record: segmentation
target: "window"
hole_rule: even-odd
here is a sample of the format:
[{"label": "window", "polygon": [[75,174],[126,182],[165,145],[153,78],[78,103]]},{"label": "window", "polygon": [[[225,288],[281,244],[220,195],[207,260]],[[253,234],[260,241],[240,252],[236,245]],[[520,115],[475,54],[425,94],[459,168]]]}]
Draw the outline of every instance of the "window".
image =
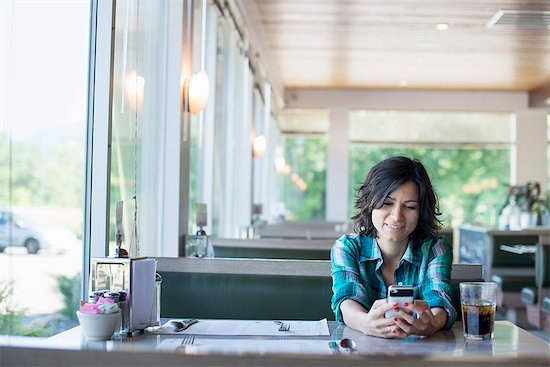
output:
[{"label": "window", "polygon": [[0,43],[2,56],[0,60],[0,166],[0,261],[0,334],[47,336],[60,332],[77,324],[75,312],[80,298],[80,277],[82,265],[82,254],[84,151],[85,142],[90,15],[90,1],[76,0],[71,2],[49,1],[0,1]]},{"label": "window", "polygon": [[328,113],[324,110],[287,110],[280,116],[279,125],[281,132],[279,138],[275,162],[278,179],[279,198],[284,206],[284,219],[289,221],[310,220],[325,220],[325,214],[326,172],[328,139],[326,132],[328,128]]},{"label": "window", "polygon": [[510,114],[488,113],[399,112],[392,111],[355,111],[350,114],[350,183],[353,188],[350,197],[350,215],[354,214],[354,207],[357,191],[370,168],[385,157],[398,154],[420,159],[427,167],[440,200],[441,220],[448,226],[454,226],[464,222],[486,225],[494,225],[500,208],[506,196],[506,187],[509,183],[511,136],[511,118]]},{"label": "window", "polygon": [[243,51],[243,44],[237,31],[230,20],[220,17],[218,21],[217,38],[217,50],[216,70],[214,148],[213,158],[214,162],[212,204],[212,234],[219,237],[232,238],[244,236],[250,224],[251,212],[251,182],[250,177],[252,163],[251,142],[251,136],[252,126],[251,117],[253,105],[252,100],[253,92],[252,73],[249,67],[249,61]]},{"label": "window", "polygon": [[158,255],[160,251],[158,245],[162,222],[159,212],[162,201],[162,182],[165,178],[163,171],[166,164],[162,153],[166,142],[164,138],[166,119],[166,106],[167,92],[166,79],[162,71],[166,69],[167,59],[167,52],[165,44],[159,41],[165,39],[170,24],[166,10],[166,2],[133,1],[117,3],[115,25],[115,53],[113,71],[114,77],[112,101],[112,123],[109,233],[111,254],[114,246],[116,226],[116,202],[122,200],[124,204],[122,230],[125,247],[132,256],[142,255],[151,256]]}]

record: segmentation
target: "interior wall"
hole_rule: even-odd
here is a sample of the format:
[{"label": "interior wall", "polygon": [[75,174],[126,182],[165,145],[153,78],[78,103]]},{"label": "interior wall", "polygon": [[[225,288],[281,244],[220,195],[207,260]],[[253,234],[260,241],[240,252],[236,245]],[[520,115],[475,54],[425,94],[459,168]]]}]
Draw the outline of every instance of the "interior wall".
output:
[{"label": "interior wall", "polygon": [[529,181],[535,181],[541,183],[541,192],[546,192],[548,183],[547,172],[547,143],[546,139],[547,133],[547,117],[548,111],[541,109],[531,109],[529,110],[516,111],[516,121],[515,125],[516,143],[516,148],[513,150],[511,180],[512,184],[524,184]]},{"label": "interior wall", "polygon": [[348,135],[349,125],[348,109],[342,108],[337,108],[329,110],[329,138],[326,186],[326,204],[325,219],[328,221],[337,221],[345,222],[348,218],[348,207],[349,155],[349,151],[348,147],[349,143]]}]

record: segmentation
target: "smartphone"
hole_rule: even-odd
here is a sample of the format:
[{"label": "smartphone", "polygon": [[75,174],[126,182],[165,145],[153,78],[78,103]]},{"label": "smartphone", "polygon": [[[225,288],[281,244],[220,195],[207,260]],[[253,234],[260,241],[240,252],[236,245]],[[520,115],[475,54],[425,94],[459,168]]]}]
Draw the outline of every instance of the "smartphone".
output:
[{"label": "smartphone", "polygon": [[[405,302],[412,306],[414,299],[414,286],[405,286],[391,285],[388,287],[387,298],[387,302],[392,304],[396,302],[398,303],[398,307],[403,306]],[[394,318],[397,314],[394,309],[386,312],[385,315],[386,318]]]}]

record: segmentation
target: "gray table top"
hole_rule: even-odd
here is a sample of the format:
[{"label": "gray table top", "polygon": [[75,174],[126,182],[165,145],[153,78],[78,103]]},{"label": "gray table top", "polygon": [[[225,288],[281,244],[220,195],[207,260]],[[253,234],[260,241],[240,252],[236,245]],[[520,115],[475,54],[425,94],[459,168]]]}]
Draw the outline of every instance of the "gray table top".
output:
[{"label": "gray table top", "polygon": [[[454,365],[473,365],[484,363],[502,366],[511,365],[550,365],[550,345],[508,321],[497,321],[495,325],[494,339],[489,341],[467,341],[463,338],[461,322],[457,322],[451,330],[441,331],[430,337],[421,337],[411,336],[405,339],[384,339],[368,336],[332,321],[328,323],[331,336],[299,337],[259,337],[195,336],[195,344],[216,338],[219,340],[240,338],[244,340],[276,340],[280,343],[299,343],[305,340],[316,341],[322,344],[347,338],[353,339],[357,345],[357,351],[350,354],[343,351],[333,351],[327,355],[282,355],[287,352],[257,350],[236,351],[224,354],[223,365],[239,365],[253,361],[264,363],[269,359],[271,365],[331,365],[336,359],[339,364],[348,365],[358,365],[366,363],[370,365],[388,365],[406,363],[410,365],[438,365],[450,363]],[[133,365],[145,365],[152,360],[158,361],[159,365],[174,363],[181,365],[191,365],[204,362],[204,365],[218,364],[220,356],[209,354],[201,357],[203,361],[199,362],[193,358],[197,358],[197,351],[191,351],[192,356],[186,351],[166,351],[159,347],[167,339],[182,339],[182,335],[161,335],[148,333],[130,338],[121,338],[100,342],[88,342],[81,334],[79,326],[42,341],[33,347],[41,349],[43,353],[33,354],[38,358],[52,358],[52,365],[67,365],[67,358],[77,361],[92,356],[100,357],[102,352],[108,352],[101,360],[114,362],[119,358],[118,362],[134,359]],[[7,362],[19,360],[23,363],[32,363],[31,354],[20,350],[5,348],[6,343],[0,340],[0,348]],[[65,357],[58,351],[69,351],[73,353]],[[50,350],[52,357],[47,357],[43,350]]]},{"label": "gray table top", "polygon": [[[365,335],[337,322],[328,321],[330,336],[257,337],[243,336],[206,336],[196,335],[196,340],[218,338],[237,338],[248,339],[252,338],[294,340],[298,339],[321,340],[338,341],[344,338],[353,339],[357,344],[357,355],[417,355],[421,356],[432,355],[452,357],[470,355],[497,356],[514,358],[525,356],[532,356],[550,357],[550,345],[508,321],[499,321],[495,322],[494,339],[489,341],[466,341],[463,336],[462,326],[461,322],[456,322],[452,329],[441,331],[429,337],[423,337],[411,336],[405,339],[384,339]],[[178,335],[160,335],[148,333],[130,338],[117,338],[113,340],[102,342],[87,342],[84,337],[80,335],[80,329],[77,327],[48,339],[46,344],[61,348],[76,349],[103,349],[118,350],[136,349],[156,351],[158,346],[165,338],[183,338]]]}]

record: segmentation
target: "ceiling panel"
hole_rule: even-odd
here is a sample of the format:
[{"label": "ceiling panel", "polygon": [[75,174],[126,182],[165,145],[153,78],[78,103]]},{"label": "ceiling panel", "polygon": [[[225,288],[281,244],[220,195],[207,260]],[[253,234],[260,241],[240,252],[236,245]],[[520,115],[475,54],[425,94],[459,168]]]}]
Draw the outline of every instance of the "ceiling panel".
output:
[{"label": "ceiling panel", "polygon": [[[285,87],[307,87],[400,88],[456,90],[531,90],[550,83],[550,29],[536,24],[519,27],[502,26],[486,27],[487,23],[500,10],[538,11],[541,16],[549,16],[541,11],[550,11],[550,1],[471,1],[441,0],[423,1],[295,0],[255,0],[268,41],[271,55]],[[448,30],[439,30],[435,27],[442,22],[448,25]]]}]

